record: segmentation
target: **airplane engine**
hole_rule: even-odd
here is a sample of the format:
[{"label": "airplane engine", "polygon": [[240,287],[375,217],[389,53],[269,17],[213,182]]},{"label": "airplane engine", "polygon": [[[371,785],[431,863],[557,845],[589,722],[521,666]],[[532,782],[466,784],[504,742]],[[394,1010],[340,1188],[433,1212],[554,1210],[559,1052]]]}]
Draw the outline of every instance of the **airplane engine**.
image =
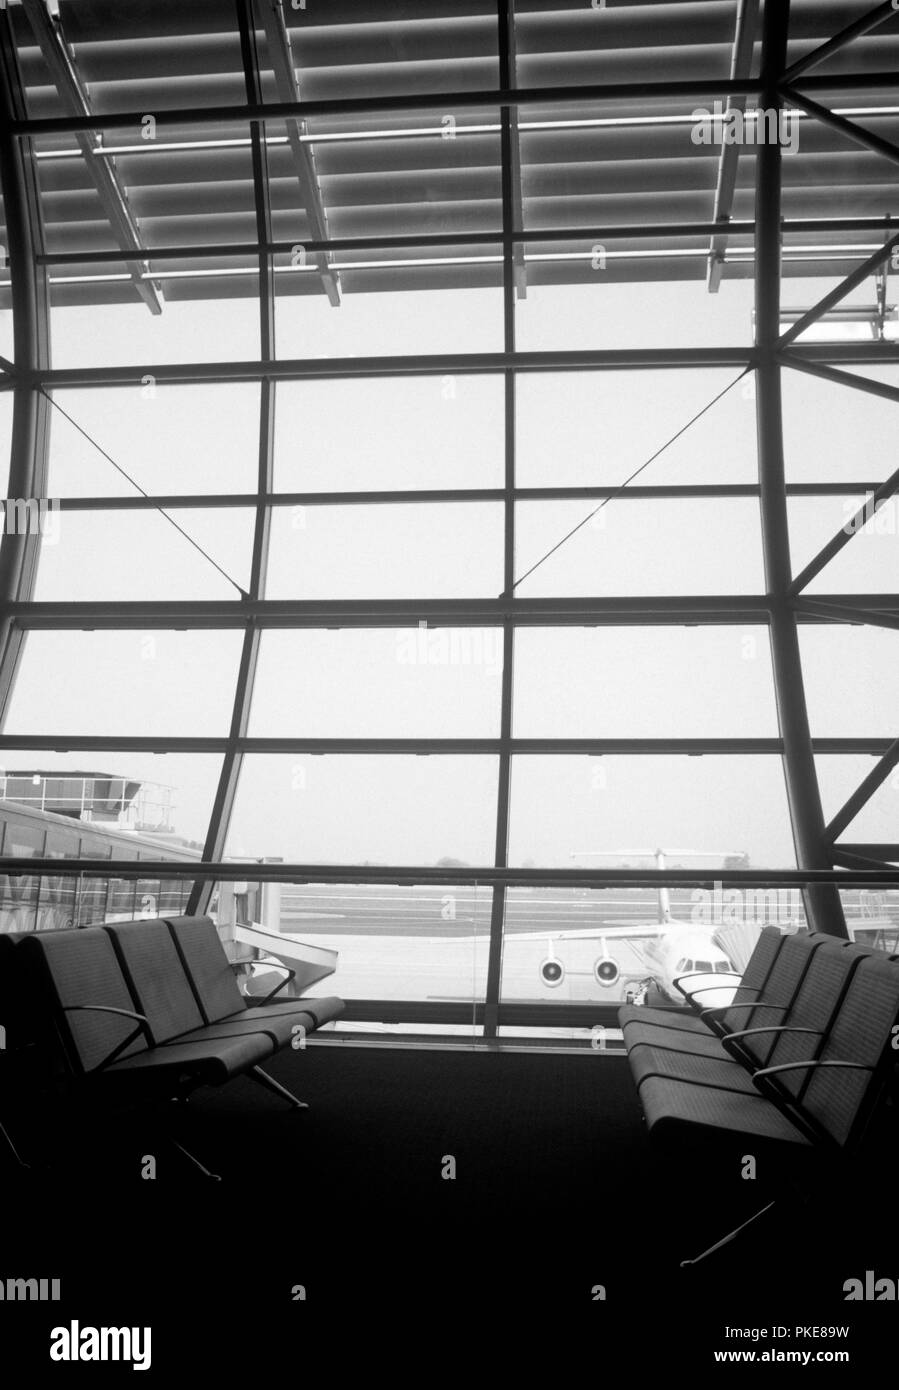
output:
[{"label": "airplane engine", "polygon": [[620,974],[620,969],[618,963],[608,956],[603,956],[596,961],[594,967],[594,976],[599,985],[606,988],[614,986],[618,981]]},{"label": "airplane engine", "polygon": [[540,978],[543,984],[549,987],[557,987],[562,983],[565,973],[564,965],[556,958],[552,956],[543,960],[539,968]]}]

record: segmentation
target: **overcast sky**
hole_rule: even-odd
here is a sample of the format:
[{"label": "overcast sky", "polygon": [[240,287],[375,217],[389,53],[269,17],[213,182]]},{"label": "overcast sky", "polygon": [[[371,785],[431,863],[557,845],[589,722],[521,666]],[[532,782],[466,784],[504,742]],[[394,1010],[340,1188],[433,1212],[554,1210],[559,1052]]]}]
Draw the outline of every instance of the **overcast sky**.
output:
[{"label": "overcast sky", "polygon": [[[776,736],[770,658],[763,628],[526,629],[517,637],[514,734],[523,737]],[[246,760],[227,850],[304,861],[430,863],[447,854],[478,864],[493,860],[497,769],[494,757],[272,756]],[[579,850],[663,845],[748,852],[758,865],[793,862],[782,775],[778,758],[540,757],[516,759],[512,783],[510,862],[563,865]],[[497,630],[464,632],[266,632],[250,726],[251,735],[495,737],[499,730],[501,639]],[[459,376],[401,381],[303,382],[278,386],[275,484],[281,491],[502,486],[503,406],[501,378]],[[229,725],[240,646],[238,632],[31,634],[5,730],[10,734],[225,734]],[[286,508],[274,513],[269,597],[491,597],[502,589],[502,506],[478,503]],[[613,502],[516,590],[526,595],[754,593],[764,588],[757,504],[747,501]],[[518,379],[517,471],[521,486],[619,484],[738,373],[691,370],[537,375]],[[148,492],[244,492],[255,485],[259,389],[257,385],[137,388],[58,393],[59,402]],[[728,281],[711,297],[701,283],[606,285],[532,287],[517,307],[518,348],[749,343],[752,284]],[[336,311],[321,297],[278,300],[278,351],[291,356],[482,351],[502,347],[499,290],[350,295]],[[158,514],[65,513],[57,541],[43,547],[37,598],[232,598],[236,590]],[[54,360],[58,365],[247,358],[259,354],[255,304],[251,299],[170,303],[156,319],[141,305],[53,311]],[[881,479],[895,468],[895,405],[786,371],[784,387],[787,474],[791,481]],[[801,631],[813,734],[894,736],[899,679],[895,634],[868,627]],[[745,380],[640,476],[640,483],[747,482],[756,478],[755,401]],[[45,754],[45,766],[91,768],[173,784],[180,832],[202,840],[220,766],[217,757]],[[896,590],[897,512],[886,510],[812,586],[819,591]],[[49,495],[131,494],[133,490],[65,420],[53,414]],[[247,584],[252,542],[252,510],[176,511],[175,517],[240,585]],[[518,508],[516,569],[519,576],[590,510],[592,503],[526,502]],[[840,497],[791,503],[794,567],[798,570],[847,519]],[[871,764],[869,759],[824,758],[820,767],[826,814],[832,814]],[[877,840],[894,838],[897,789],[888,782],[852,831]],[[784,303],[811,304],[832,282],[806,280],[785,283]],[[12,352],[8,312],[0,315],[0,353]],[[8,439],[8,407],[0,394],[0,439]],[[30,765],[32,756],[9,753],[7,767]]]}]

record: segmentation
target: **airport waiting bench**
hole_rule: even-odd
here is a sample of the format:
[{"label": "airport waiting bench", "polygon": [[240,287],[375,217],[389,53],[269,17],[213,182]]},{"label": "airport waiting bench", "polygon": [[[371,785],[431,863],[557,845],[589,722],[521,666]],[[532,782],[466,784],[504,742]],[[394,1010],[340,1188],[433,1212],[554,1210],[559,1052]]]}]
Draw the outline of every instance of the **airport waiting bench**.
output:
[{"label": "airport waiting bench", "polygon": [[[680,1143],[738,1139],[742,1147],[759,1146],[777,1160],[813,1147],[818,1158],[846,1159],[859,1149],[895,1079],[896,1043],[899,1032],[899,959],[821,934],[783,936],[774,928],[764,929],[731,1004],[685,1013],[625,1006],[618,1013],[629,1060],[647,1127]],[[742,1227],[710,1248],[726,1244]]]},{"label": "airport waiting bench", "polygon": [[[284,978],[270,994],[258,1002],[248,1002],[240,992],[234,970],[210,917],[180,917],[26,934],[4,947],[2,959],[7,995],[18,993],[29,1000],[27,1039],[34,1042],[43,1023],[49,1023],[57,1045],[52,1049],[55,1070],[78,1096],[90,1100],[155,1099],[185,1100],[200,1085],[218,1086],[244,1074],[298,1108],[307,1107],[260,1066],[287,1045],[299,1047],[308,1035],[341,1015],[344,1002],[337,997],[272,999],[295,974],[284,965]],[[202,1165],[179,1144],[179,1148],[202,1169]]]}]

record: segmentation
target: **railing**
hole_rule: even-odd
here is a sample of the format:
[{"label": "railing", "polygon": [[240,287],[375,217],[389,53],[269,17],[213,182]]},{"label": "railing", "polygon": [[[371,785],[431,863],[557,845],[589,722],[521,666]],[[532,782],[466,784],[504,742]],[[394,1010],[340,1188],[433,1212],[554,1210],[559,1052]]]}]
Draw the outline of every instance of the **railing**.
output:
[{"label": "railing", "polygon": [[852,869],[822,869],[758,868],[703,870],[688,869],[572,868],[557,867],[529,868],[482,866],[407,866],[364,864],[319,864],[276,862],[258,860],[185,862],[166,859],[130,861],[86,858],[77,860],[77,870],[64,871],[58,858],[0,857],[0,874],[69,876],[80,874],[101,877],[196,880],[288,882],[477,884],[483,886],[575,886],[599,888],[622,886],[655,888],[678,885],[713,889],[717,882],[726,886],[789,887],[805,888],[825,884],[846,888],[894,888],[899,886],[899,866]]},{"label": "railing", "polygon": [[[346,866],[273,863],[29,859],[0,857],[0,931],[40,930],[183,913],[196,879],[219,883],[219,899],[212,909],[224,939],[231,940],[237,902],[230,885],[278,884],[268,930],[284,929],[284,943],[326,946],[338,953],[337,971],[327,988],[348,1001],[341,1029],[453,1034],[487,1040],[511,1034],[591,1044],[593,1035],[614,1037],[620,1004],[635,981],[655,974],[651,961],[616,929],[628,923],[642,941],[684,928],[693,933],[703,930],[733,960],[719,929],[743,923],[750,951],[755,928],[775,924],[789,932],[807,927],[803,890],[825,882],[840,889],[850,934],[888,955],[899,949],[899,870],[681,869]],[[596,973],[597,961],[613,957],[620,970],[608,988]],[[542,969],[548,958],[564,964],[564,980],[548,982]],[[659,922],[658,889],[668,888],[672,922]],[[487,964],[497,951],[502,964],[494,979]]]}]

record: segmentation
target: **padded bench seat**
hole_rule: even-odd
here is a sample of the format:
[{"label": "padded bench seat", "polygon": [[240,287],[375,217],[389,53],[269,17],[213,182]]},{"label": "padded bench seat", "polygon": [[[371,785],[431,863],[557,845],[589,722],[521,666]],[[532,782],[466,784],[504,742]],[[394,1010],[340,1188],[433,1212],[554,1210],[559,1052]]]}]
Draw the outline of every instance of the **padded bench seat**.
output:
[{"label": "padded bench seat", "polygon": [[[896,1055],[892,1046],[899,1023],[899,960],[862,946],[819,935],[786,937],[742,1024],[718,1037],[670,1028],[656,1017],[647,1023],[622,1009],[623,1032],[644,1118],[651,1133],[670,1137],[682,1151],[691,1150],[694,1162],[723,1159],[726,1151],[756,1153],[761,1145],[767,1152],[766,1168],[781,1191],[806,1181],[809,1164],[804,1151],[815,1150],[814,1173],[846,1174],[845,1162],[857,1157],[874,1121],[885,1117],[884,1099],[896,1082]],[[681,1262],[691,1266],[722,1247],[775,1204],[771,1202],[696,1259]],[[728,1026],[731,1009],[711,1020],[718,1029]]]},{"label": "padded bench seat", "polygon": [[73,1074],[83,1077],[150,1082],[155,1077],[169,1089],[174,1079],[182,1095],[201,1084],[219,1085],[245,1072],[296,1104],[300,1103],[262,1071],[258,1065],[301,1035],[306,1035],[341,1015],[344,1003],[338,998],[291,999],[253,1009],[243,999],[213,921],[205,917],[148,920],[31,935],[20,945],[53,1013],[65,1059]]},{"label": "padded bench seat", "polygon": [[166,924],[191,986],[202,1019],[207,1025],[226,1024],[257,1025],[261,1022],[285,1042],[291,1041],[293,1026],[300,1024],[310,1033],[339,1017],[344,1007],[343,1001],[336,996],[304,997],[269,1003],[264,999],[257,1003],[249,1003],[239,991],[231,963],[227,960],[215,927],[208,917],[182,917],[166,919]]},{"label": "padded bench seat", "polygon": [[642,1029],[633,1021],[626,1034],[628,1056],[648,1128],[675,1129],[685,1137],[701,1130],[775,1140],[788,1145],[815,1145],[835,1154],[857,1146],[894,1070],[893,1031],[899,1024],[899,961],[857,945],[823,937],[787,937],[768,985],[773,997],[783,1001],[798,980],[790,1002],[772,1008],[762,996],[754,1013],[766,1021],[707,1042],[703,1051],[687,1052],[682,1045],[685,1035],[653,1023]]}]

